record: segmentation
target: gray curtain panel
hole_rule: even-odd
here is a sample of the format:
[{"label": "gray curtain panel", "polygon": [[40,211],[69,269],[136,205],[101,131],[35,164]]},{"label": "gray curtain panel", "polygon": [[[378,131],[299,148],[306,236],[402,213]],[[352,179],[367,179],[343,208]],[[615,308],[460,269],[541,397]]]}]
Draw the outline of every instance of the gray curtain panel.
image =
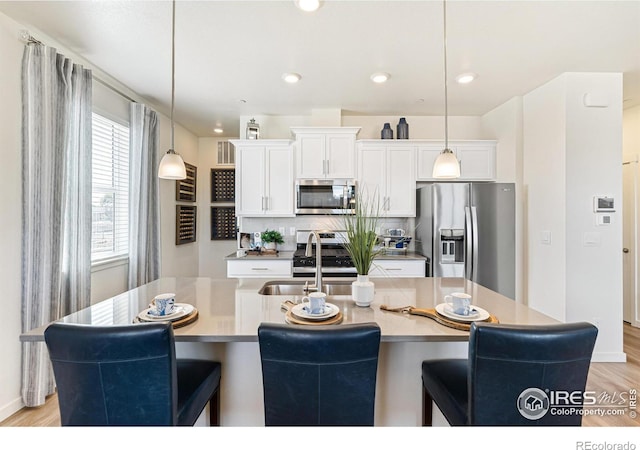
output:
[{"label": "gray curtain panel", "polygon": [[[22,66],[22,158],[23,162],[22,191],[22,332],[36,328],[90,305],[91,257],[91,137],[92,76],[90,71],[57,53],[56,49],[38,44],[30,44],[25,47]],[[37,406],[43,404],[46,396],[54,392],[55,383],[45,343],[23,343],[22,356],[22,397],[26,406]]]},{"label": "gray curtain panel", "polygon": [[131,103],[130,148],[130,187],[129,210],[129,257],[128,288],[132,289],[157,279],[160,274],[160,236],[159,181],[157,175],[159,161],[158,154],[159,131],[157,113],[141,103]]}]

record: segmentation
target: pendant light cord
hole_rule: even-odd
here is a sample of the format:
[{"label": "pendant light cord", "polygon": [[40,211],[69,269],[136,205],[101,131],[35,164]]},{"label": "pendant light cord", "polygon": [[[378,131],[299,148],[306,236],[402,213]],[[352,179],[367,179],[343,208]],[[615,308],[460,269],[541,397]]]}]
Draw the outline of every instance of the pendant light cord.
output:
[{"label": "pendant light cord", "polygon": [[174,139],[174,109],[175,87],[175,7],[176,5],[175,0],[173,0],[172,5],[172,38],[171,59],[172,57],[171,66],[171,131],[171,145],[170,150],[175,152]]},{"label": "pendant light cord", "polygon": [[444,67],[444,82],[445,104],[445,150],[448,149],[448,103],[447,80],[447,45],[446,38],[447,34],[446,29],[446,0],[443,0],[443,33]]}]

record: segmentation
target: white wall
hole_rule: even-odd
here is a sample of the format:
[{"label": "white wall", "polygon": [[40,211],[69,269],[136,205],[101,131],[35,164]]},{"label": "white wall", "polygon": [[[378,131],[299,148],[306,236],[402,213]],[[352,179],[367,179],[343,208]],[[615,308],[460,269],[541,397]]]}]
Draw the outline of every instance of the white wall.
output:
[{"label": "white wall", "polygon": [[[175,245],[176,213],[176,181],[160,179],[160,193],[161,203],[160,207],[161,221],[161,277],[173,276],[190,277],[198,277],[198,265],[199,245],[198,238],[195,242],[179,245]],[[197,167],[198,163],[198,137],[176,124],[175,131],[175,151],[181,155],[184,161]],[[170,119],[163,115],[159,115],[160,125],[159,152],[161,157],[170,147]],[[200,179],[207,176],[206,172],[199,169],[196,176]],[[198,217],[203,213],[198,208],[197,213]],[[190,203],[180,202],[180,204],[194,204]]]},{"label": "white wall", "polygon": [[623,153],[626,155],[640,155],[640,106],[626,109],[623,112]]},{"label": "white wall", "polygon": [[[593,360],[620,361],[625,359],[622,344],[622,261],[620,255],[622,244],[622,221],[619,213],[615,214],[613,226],[596,227],[593,206],[593,195],[611,195],[622,202],[621,168],[622,158],[622,74],[587,74],[567,73],[553,80],[524,96],[524,178],[528,196],[528,253],[529,257],[528,302],[530,306],[562,321],[589,321],[600,327]],[[603,93],[609,100],[609,108],[588,108],[583,105],[583,95],[589,92]],[[551,231],[551,244],[542,243],[542,233]],[[586,244],[585,239],[591,235],[600,241],[595,245]]]},{"label": "white wall", "polygon": [[[223,257],[237,251],[237,240],[211,240],[211,173],[212,168],[219,167],[217,163],[217,145],[219,141],[228,139],[206,138],[200,138],[199,142],[197,194],[198,212],[199,270],[199,277],[226,278],[226,263]],[[235,206],[233,203],[228,205]]]}]

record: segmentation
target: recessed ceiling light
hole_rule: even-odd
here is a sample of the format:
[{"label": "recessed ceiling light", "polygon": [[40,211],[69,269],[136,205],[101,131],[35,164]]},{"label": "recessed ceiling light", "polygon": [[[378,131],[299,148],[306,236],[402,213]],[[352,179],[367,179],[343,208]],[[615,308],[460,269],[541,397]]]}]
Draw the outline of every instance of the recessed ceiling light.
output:
[{"label": "recessed ceiling light", "polygon": [[456,81],[460,84],[466,84],[472,82],[477,76],[476,74],[472,73],[463,73],[465,74],[461,74],[456,77]]},{"label": "recessed ceiling light", "polygon": [[306,12],[312,12],[317,10],[320,6],[320,1],[318,0],[295,0],[295,3],[298,8]]},{"label": "recessed ceiling light", "polygon": [[223,129],[221,128],[214,128],[213,130],[214,132],[219,134],[222,133],[223,133]]},{"label": "recessed ceiling light", "polygon": [[291,84],[296,83],[301,79],[300,75],[296,73],[286,73],[282,75],[282,79],[286,82]]},{"label": "recessed ceiling light", "polygon": [[383,83],[387,81],[390,77],[389,73],[385,73],[379,72],[381,73],[375,73],[370,76],[371,80],[376,83]]}]

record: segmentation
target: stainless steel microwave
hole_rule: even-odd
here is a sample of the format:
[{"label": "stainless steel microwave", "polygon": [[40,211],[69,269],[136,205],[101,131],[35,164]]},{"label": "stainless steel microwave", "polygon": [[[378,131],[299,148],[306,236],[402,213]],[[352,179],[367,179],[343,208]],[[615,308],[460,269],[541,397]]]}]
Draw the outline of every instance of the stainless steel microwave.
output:
[{"label": "stainless steel microwave", "polygon": [[298,179],[296,182],[296,206],[295,210],[296,214],[354,214],[356,195],[356,184],[355,180],[347,179]]}]

